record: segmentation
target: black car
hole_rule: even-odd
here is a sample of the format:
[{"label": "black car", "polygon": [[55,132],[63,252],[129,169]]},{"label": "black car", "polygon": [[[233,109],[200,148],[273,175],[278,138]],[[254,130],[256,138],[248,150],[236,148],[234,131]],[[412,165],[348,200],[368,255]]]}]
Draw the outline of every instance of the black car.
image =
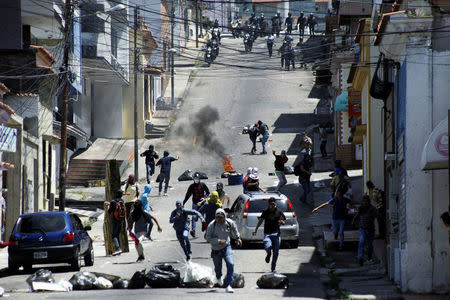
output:
[{"label": "black car", "polygon": [[23,266],[25,270],[31,270],[33,264],[69,263],[74,270],[79,270],[81,266],[81,260],[84,259],[85,265],[91,267],[94,263],[94,259],[93,242],[87,232],[91,227],[89,226],[83,227],[82,223],[78,216],[69,212],[43,212],[20,215],[13,229],[9,240],[10,244],[8,248],[8,267],[11,272],[17,272],[20,266]]}]

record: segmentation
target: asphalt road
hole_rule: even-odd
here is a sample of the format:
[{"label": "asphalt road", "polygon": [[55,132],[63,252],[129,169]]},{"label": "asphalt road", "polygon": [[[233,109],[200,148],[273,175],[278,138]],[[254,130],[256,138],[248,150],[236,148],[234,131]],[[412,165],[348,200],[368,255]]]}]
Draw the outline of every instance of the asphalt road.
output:
[{"label": "asphalt road", "polygon": [[[163,233],[153,232],[154,242],[145,241],[144,245],[147,262],[135,263],[137,255],[131,243],[129,252],[117,257],[106,257],[101,241],[96,242],[96,259],[94,267],[83,267],[82,269],[108,273],[130,278],[135,271],[150,267],[153,263],[168,262],[184,270],[184,256],[168,220],[171,210],[175,208],[175,199],[182,199],[190,182],[179,182],[175,179],[186,169],[206,172],[210,178],[205,181],[212,190],[217,182],[223,182],[233,201],[242,190],[240,186],[228,186],[226,179],[219,179],[223,169],[220,156],[213,150],[229,154],[235,170],[245,173],[247,167],[258,167],[263,188],[276,186],[277,178],[268,174],[274,171],[272,149],[278,152],[284,149],[288,151],[289,164],[293,164],[298,154],[298,134],[311,124],[312,115],[319,99],[308,98],[313,82],[311,71],[298,70],[288,72],[281,70],[279,57],[268,58],[264,39],[258,39],[251,54],[243,54],[243,41],[223,38],[220,56],[211,67],[201,64],[196,68],[195,77],[190,90],[179,112],[171,133],[165,140],[153,141],[158,151],[169,150],[172,156],[179,155],[181,159],[173,163],[171,187],[168,197],[157,197],[156,187],[151,194],[151,203],[155,209],[154,214],[160,221],[163,228]],[[297,249],[281,249],[277,268],[279,272],[288,275],[291,283],[288,290],[261,290],[256,288],[256,281],[263,273],[270,272],[270,265],[264,262],[265,253],[261,246],[235,250],[235,271],[245,274],[246,288],[236,289],[233,295],[225,294],[223,289],[163,289],[80,291],[65,293],[27,293],[26,274],[0,277],[0,285],[15,299],[57,299],[79,297],[94,299],[129,297],[140,299],[155,297],[159,299],[171,299],[180,297],[208,299],[256,297],[266,299],[278,297],[325,298],[324,289],[319,279],[318,264],[311,236],[311,227],[307,219],[312,208],[299,203],[300,188],[293,175],[288,175],[288,184],[283,191],[291,200],[295,208],[301,228],[300,245]],[[271,136],[267,155],[250,155],[251,144],[247,135],[241,135],[242,126],[253,123],[260,119],[270,126]],[[205,241],[198,225],[197,238],[192,240],[192,261],[213,267],[210,255],[210,247]],[[75,273],[63,267],[53,269],[56,281],[62,278],[68,279]],[[217,111],[217,115],[197,112],[209,105],[212,112]],[[196,131],[191,125],[200,119],[202,120]],[[274,48],[278,49],[282,42],[278,39]],[[257,144],[259,154],[262,144]],[[190,200],[186,207],[192,206]],[[141,165],[142,177],[144,172]]]}]

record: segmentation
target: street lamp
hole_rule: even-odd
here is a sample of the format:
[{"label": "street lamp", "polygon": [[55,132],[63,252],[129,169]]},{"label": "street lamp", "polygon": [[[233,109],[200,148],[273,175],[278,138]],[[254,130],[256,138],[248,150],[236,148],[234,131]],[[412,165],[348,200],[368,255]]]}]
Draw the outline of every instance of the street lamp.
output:
[{"label": "street lamp", "polygon": [[174,56],[177,52],[178,51],[174,48],[172,48],[167,51],[168,52],[170,56],[171,68],[171,104],[172,108],[173,108],[175,104],[174,97]]}]

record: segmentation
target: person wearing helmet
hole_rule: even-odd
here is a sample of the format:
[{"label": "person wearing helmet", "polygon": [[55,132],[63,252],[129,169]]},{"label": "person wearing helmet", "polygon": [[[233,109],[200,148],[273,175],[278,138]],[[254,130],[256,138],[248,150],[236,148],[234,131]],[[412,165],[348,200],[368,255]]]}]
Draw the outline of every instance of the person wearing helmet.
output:
[{"label": "person wearing helmet", "polygon": [[[225,212],[221,207],[215,211],[215,220],[209,224],[206,233],[206,241],[211,244],[211,256],[213,260],[216,277],[216,284],[221,287],[225,287],[225,291],[228,293],[233,293],[234,291],[232,287],[234,278],[233,279],[234,267],[234,256],[231,244],[231,239],[236,239],[237,246],[241,246],[242,244],[238,230],[233,220],[226,218]],[[227,272],[224,281],[222,279],[222,260],[225,260]]]},{"label": "person wearing helmet", "polygon": [[297,24],[299,28],[299,34],[302,38],[304,35],[304,30],[306,23],[306,19],[304,15],[304,14],[303,10],[300,14],[299,18],[298,16]]},{"label": "person wearing helmet", "polygon": [[276,191],[279,192],[283,186],[287,183],[286,177],[284,173],[285,164],[288,160],[285,150],[282,150],[280,155],[276,155],[276,151],[274,149],[272,152],[275,158],[274,167],[275,165],[275,173],[277,176],[279,180],[279,182],[277,186]]},{"label": "person wearing helmet", "polygon": [[246,182],[244,189],[247,192],[258,191],[265,192],[260,186],[258,170],[258,168],[254,168],[253,167],[252,172],[249,176],[248,180]]},{"label": "person wearing helmet", "polygon": [[190,215],[195,216],[199,218],[204,222],[206,221],[199,212],[195,210],[184,209],[182,200],[176,200],[176,209],[172,211],[171,216],[170,214],[169,222],[173,224],[173,227],[176,233],[177,238],[186,256],[187,261],[191,259],[191,245],[189,239],[189,220],[188,216]]},{"label": "person wearing helmet", "polygon": [[159,156],[155,150],[154,152],[154,147],[153,145],[149,145],[149,149],[140,154],[141,157],[145,157],[146,171],[147,182],[149,185],[150,181],[150,177],[155,173],[155,159],[159,159]]},{"label": "person wearing helmet", "polygon": [[[206,184],[200,181],[200,177],[198,173],[194,173],[194,182],[189,186],[184,198],[183,207],[192,195],[192,210],[198,210],[200,206],[199,207],[199,202],[203,200],[209,196],[210,192]],[[192,219],[192,225],[190,233],[192,237],[196,237],[196,223],[198,219],[195,215]]]},{"label": "person wearing helmet", "polygon": [[168,186],[170,178],[171,165],[172,161],[178,160],[179,158],[180,157],[176,156],[175,157],[169,156],[169,153],[166,149],[163,154],[164,155],[156,164],[157,166],[161,166],[160,173],[158,176],[159,182],[159,191],[158,196],[161,196],[163,182],[165,182],[164,191],[164,196],[167,196]]},{"label": "person wearing helmet", "polygon": [[243,184],[243,193],[247,193],[248,191],[246,189],[247,181],[249,180],[250,176],[252,173],[253,168],[251,167],[250,166],[247,170],[247,174],[244,176],[242,186]]},{"label": "person wearing helmet", "polygon": [[285,20],[286,30],[286,34],[291,34],[292,32],[293,20],[292,15],[289,11],[288,16]]},{"label": "person wearing helmet", "polygon": [[308,24],[310,32],[310,36],[314,36],[315,34],[315,27],[316,23],[313,13],[311,13],[308,18]]}]

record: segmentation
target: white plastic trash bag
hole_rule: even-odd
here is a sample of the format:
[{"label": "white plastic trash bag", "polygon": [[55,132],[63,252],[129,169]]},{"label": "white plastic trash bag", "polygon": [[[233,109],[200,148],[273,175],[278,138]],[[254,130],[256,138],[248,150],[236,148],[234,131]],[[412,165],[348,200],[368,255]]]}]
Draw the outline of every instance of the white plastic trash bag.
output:
[{"label": "white plastic trash bag", "polygon": [[95,283],[95,286],[99,289],[109,289],[113,287],[113,286],[112,282],[107,279],[103,277],[98,277]]},{"label": "white plastic trash bag", "polygon": [[214,282],[215,282],[215,276],[213,271],[211,267],[206,266],[195,263],[189,260],[186,264],[186,273],[184,277],[184,282],[186,283],[199,281],[203,279],[209,279],[209,281]]}]

